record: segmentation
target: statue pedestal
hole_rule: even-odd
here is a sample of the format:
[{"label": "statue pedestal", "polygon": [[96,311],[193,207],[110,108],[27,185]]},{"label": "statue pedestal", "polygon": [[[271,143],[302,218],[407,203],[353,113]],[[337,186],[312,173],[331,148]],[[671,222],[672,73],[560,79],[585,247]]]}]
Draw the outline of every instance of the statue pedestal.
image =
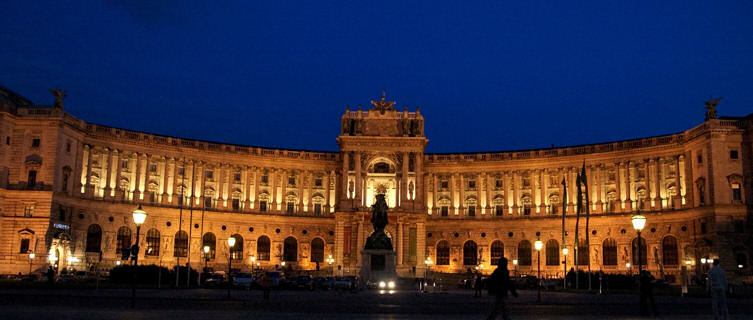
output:
[{"label": "statue pedestal", "polygon": [[392,250],[386,249],[365,249],[361,251],[361,265],[360,276],[363,281],[370,280],[375,282],[391,280],[397,280],[397,276],[395,264],[396,253]]}]

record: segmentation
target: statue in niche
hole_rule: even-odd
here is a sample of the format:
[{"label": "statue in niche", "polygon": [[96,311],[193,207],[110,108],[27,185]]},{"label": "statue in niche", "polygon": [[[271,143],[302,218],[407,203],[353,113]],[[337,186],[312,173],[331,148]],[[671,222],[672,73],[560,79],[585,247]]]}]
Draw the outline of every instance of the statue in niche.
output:
[{"label": "statue in niche", "polygon": [[384,194],[376,194],[376,203],[372,207],[372,212],[371,221],[374,230],[371,235],[367,239],[365,249],[393,250],[391,240],[384,231],[385,227],[388,223],[388,218],[387,211],[388,207],[386,203]]},{"label": "statue in niche", "polygon": [[718,117],[717,114],[716,107],[721,100],[722,98],[720,97],[715,99],[709,100],[705,102],[706,108],[706,112],[705,121],[707,121],[711,119],[715,119]]},{"label": "statue in niche", "polygon": [[414,200],[414,193],[413,195],[414,187],[414,182],[412,181],[410,181],[408,187],[408,198],[412,200]]}]

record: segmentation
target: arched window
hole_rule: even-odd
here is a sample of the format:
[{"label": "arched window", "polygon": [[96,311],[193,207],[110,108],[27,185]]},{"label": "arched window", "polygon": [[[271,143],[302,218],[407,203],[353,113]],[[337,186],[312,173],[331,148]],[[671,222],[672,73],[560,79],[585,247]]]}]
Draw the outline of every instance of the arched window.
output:
[{"label": "arched window", "polygon": [[209,252],[205,254],[205,259],[209,259],[210,260],[215,259],[216,253],[216,237],[212,232],[208,232],[203,235],[202,240],[202,247],[201,249],[203,253],[204,251],[203,247],[208,246],[209,248]]},{"label": "arched window", "polygon": [[617,266],[617,244],[615,240],[611,238],[608,238],[603,241],[602,253],[603,261],[603,265],[608,266]]},{"label": "arched window", "polygon": [[580,239],[577,250],[577,265],[581,266],[584,265],[588,265],[589,263],[589,255],[590,253],[584,239]]},{"label": "arched window", "polygon": [[492,243],[490,251],[491,251],[491,259],[490,263],[494,266],[498,265],[498,260],[504,256],[504,246],[502,242],[498,240]]},{"label": "arched window", "polygon": [[244,251],[243,238],[240,234],[235,234],[230,237],[235,238],[235,242],[234,246],[230,249],[231,258],[234,260],[241,260],[244,258],[243,249]]},{"label": "arched window", "polygon": [[298,258],[297,251],[298,247],[297,246],[297,240],[293,237],[289,237],[284,240],[283,257],[283,261],[288,261],[293,262],[297,261],[297,256]]},{"label": "arched window", "polygon": [[147,231],[146,241],[147,247],[145,251],[145,256],[159,256],[160,252],[160,234],[158,230],[154,228]]},{"label": "arched window", "polygon": [[638,255],[640,251],[640,264],[644,266],[647,264],[647,249],[645,239],[643,238],[640,239],[640,249],[639,251],[638,242],[638,238],[634,238],[632,242],[632,259],[631,263],[635,266],[639,265]]},{"label": "arched window", "polygon": [[551,239],[546,242],[546,266],[555,266],[559,265],[560,261],[559,255],[560,251],[558,241]]},{"label": "arched window", "polygon": [[100,252],[101,248],[102,230],[100,226],[96,224],[91,224],[87,230],[86,247],[86,252]]},{"label": "arched window", "polygon": [[188,248],[188,235],[185,231],[181,230],[176,233],[174,237],[174,257],[186,257]]},{"label": "arched window", "polygon": [[270,239],[266,236],[260,236],[257,241],[257,257],[256,255],[257,260],[262,261],[269,261],[270,259]]},{"label": "arched window", "polygon": [[324,262],[324,241],[320,238],[316,238],[311,241],[311,251],[310,258],[311,262]]},{"label": "arched window", "polygon": [[679,264],[678,250],[677,239],[672,236],[666,236],[662,241],[662,261],[663,265],[668,266],[675,266]]},{"label": "arched window", "polygon": [[477,259],[477,244],[473,241],[470,240],[464,243],[463,250],[463,265],[470,266],[474,266],[478,264]]},{"label": "arched window", "polygon": [[531,245],[530,241],[526,240],[524,240],[519,243],[518,248],[518,264],[521,266],[531,266]]},{"label": "arched window", "polygon": [[389,173],[389,164],[383,162],[379,162],[374,165],[374,173]]},{"label": "arched window", "polygon": [[128,227],[122,226],[124,227],[120,227],[117,233],[117,239],[116,254],[120,254],[121,253],[123,249],[128,249],[131,245],[131,231]]},{"label": "arched window", "polygon": [[436,264],[439,265],[449,265],[450,259],[450,248],[448,242],[444,240],[442,240],[437,244],[436,251]]}]

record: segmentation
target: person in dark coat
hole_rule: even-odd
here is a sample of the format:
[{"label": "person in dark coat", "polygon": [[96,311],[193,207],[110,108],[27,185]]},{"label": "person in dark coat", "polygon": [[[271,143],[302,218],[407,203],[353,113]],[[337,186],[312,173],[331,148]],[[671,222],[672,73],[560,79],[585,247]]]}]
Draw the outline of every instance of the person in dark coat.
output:
[{"label": "person in dark coat", "polygon": [[263,299],[265,300],[269,300],[271,285],[271,280],[267,273],[265,272],[264,272],[261,279],[261,285],[263,292]]},{"label": "person in dark coat", "polygon": [[658,316],[657,310],[654,299],[653,292],[653,282],[655,279],[649,272],[644,270],[640,276],[640,311],[642,316],[648,315],[648,308],[649,302],[651,309],[653,316]]},{"label": "person in dark coat", "polygon": [[511,281],[507,267],[508,260],[503,257],[499,259],[497,267],[490,277],[487,280],[488,291],[493,300],[493,308],[487,319],[492,320],[496,319],[499,313],[502,313],[503,319],[507,320],[510,319],[505,303],[508,291],[515,297],[518,297],[518,294],[512,281]]},{"label": "person in dark coat", "polygon": [[474,297],[482,297],[482,293],[483,285],[482,277],[480,273],[478,273],[475,278],[474,281],[473,288],[474,286]]},{"label": "person in dark coat", "polygon": [[55,279],[55,272],[51,266],[49,266],[46,272],[47,282],[48,282],[48,286],[51,287],[54,285]]}]

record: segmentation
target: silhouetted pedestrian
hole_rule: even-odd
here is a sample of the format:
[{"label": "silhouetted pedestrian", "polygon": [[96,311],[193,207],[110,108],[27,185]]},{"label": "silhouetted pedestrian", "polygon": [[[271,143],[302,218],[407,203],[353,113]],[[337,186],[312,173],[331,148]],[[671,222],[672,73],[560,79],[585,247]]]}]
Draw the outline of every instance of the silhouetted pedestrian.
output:
[{"label": "silhouetted pedestrian", "polygon": [[714,319],[728,319],[728,312],[726,296],[728,285],[726,275],[723,269],[719,265],[719,259],[713,259],[713,266],[708,273],[707,288],[710,292],[712,297],[712,308]]},{"label": "silhouetted pedestrian", "polygon": [[482,278],[481,274],[477,274],[475,278],[473,286],[474,288],[474,297],[482,297],[482,291],[483,285]]},{"label": "silhouetted pedestrian", "polygon": [[658,314],[654,299],[653,292],[653,283],[652,283],[655,279],[649,272],[644,270],[640,277],[639,284],[640,282],[640,311],[642,316],[648,315],[648,308],[649,302],[651,309],[653,316],[658,316]]},{"label": "silhouetted pedestrian", "polygon": [[263,299],[265,300],[269,300],[271,283],[271,279],[270,278],[266,272],[264,272],[261,279],[261,284],[263,292]]},{"label": "silhouetted pedestrian", "polygon": [[496,319],[498,314],[502,312],[503,319],[508,320],[509,319],[509,314],[504,301],[507,296],[508,290],[514,297],[518,297],[518,294],[513,283],[510,279],[509,272],[507,268],[507,259],[503,257],[498,260],[498,266],[492,274],[487,280],[488,290],[489,294],[493,299],[493,308],[487,319],[491,320]]},{"label": "silhouetted pedestrian", "polygon": [[689,285],[688,271],[686,266],[682,266],[681,269],[680,277],[681,289],[681,296],[686,297],[688,293],[688,283]]},{"label": "silhouetted pedestrian", "polygon": [[54,286],[55,278],[55,272],[51,266],[48,266],[48,268],[46,272],[47,282],[49,287],[53,287]]}]

